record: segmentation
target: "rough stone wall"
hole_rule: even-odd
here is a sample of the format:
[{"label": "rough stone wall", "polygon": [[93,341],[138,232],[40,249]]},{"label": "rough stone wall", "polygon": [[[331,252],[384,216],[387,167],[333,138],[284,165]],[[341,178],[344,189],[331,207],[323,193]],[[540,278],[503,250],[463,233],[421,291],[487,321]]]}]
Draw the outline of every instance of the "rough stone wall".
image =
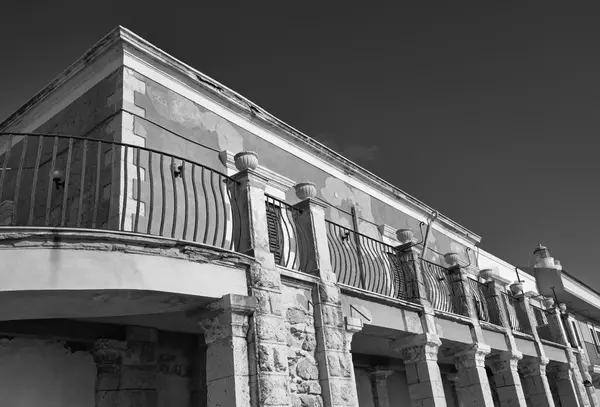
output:
[{"label": "rough stone wall", "polygon": [[96,368],[92,356],[87,352],[69,350],[64,342],[19,338],[11,339],[0,339],[0,405],[9,407],[78,407],[94,405],[94,391],[96,376]]},{"label": "rough stone wall", "polygon": [[294,407],[319,406],[323,405],[321,394],[322,390],[319,381],[319,374],[317,362],[315,358],[316,345],[314,311],[312,297],[312,292],[311,288],[290,286],[283,284],[283,307],[287,332],[288,358],[290,381],[290,390]]}]

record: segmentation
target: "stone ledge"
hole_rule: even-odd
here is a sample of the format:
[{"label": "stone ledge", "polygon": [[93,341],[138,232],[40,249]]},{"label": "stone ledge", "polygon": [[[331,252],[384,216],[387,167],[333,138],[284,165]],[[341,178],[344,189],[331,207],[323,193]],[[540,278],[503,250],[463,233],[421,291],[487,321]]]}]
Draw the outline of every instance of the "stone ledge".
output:
[{"label": "stone ledge", "polygon": [[252,258],[243,254],[212,246],[188,241],[116,231],[87,229],[30,227],[0,227],[0,250],[17,249],[56,249],[118,252],[175,258],[200,263],[211,263],[244,269],[257,262]]},{"label": "stone ledge", "polygon": [[338,283],[335,284],[340,288],[342,294],[375,302],[397,307],[399,306],[409,310],[421,313],[424,309],[421,305],[400,299],[396,299],[361,289]]}]

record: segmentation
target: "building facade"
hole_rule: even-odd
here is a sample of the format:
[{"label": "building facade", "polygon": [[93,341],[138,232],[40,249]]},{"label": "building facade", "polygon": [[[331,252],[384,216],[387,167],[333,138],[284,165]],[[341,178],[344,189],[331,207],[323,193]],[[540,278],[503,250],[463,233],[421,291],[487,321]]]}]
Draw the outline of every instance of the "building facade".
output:
[{"label": "building facade", "polygon": [[120,26],[0,125],[0,396],[10,406],[114,407],[287,406],[367,407],[518,406],[541,407],[600,406],[595,390],[600,384],[600,294],[571,276],[543,245],[533,248],[531,264],[515,267],[478,248],[479,236],[284,123],[240,95],[181,62]]}]

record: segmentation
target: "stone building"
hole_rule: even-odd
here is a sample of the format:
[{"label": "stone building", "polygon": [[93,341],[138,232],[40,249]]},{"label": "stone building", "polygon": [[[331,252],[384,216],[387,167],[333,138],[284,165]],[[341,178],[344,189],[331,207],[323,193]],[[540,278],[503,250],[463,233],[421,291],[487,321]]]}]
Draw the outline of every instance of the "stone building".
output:
[{"label": "stone building", "polygon": [[284,123],[240,95],[181,62],[127,30],[118,27],[0,125],[0,398],[5,406],[81,407],[318,406],[336,407],[437,406],[599,406],[595,389],[600,379],[600,294],[571,276],[543,245],[532,249],[532,263],[517,268],[476,247],[481,237]]}]

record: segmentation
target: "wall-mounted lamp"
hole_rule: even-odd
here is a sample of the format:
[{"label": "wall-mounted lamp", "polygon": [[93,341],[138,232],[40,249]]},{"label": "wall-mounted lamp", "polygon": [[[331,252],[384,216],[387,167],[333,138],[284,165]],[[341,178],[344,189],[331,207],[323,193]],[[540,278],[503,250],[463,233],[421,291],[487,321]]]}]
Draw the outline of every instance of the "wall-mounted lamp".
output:
[{"label": "wall-mounted lamp", "polygon": [[183,165],[182,165],[177,166],[174,162],[171,165],[171,170],[174,178],[177,178],[182,176],[183,170]]},{"label": "wall-mounted lamp", "polygon": [[55,184],[55,186],[57,190],[65,186],[65,180],[64,171],[60,170],[55,170],[52,174],[52,179]]}]

